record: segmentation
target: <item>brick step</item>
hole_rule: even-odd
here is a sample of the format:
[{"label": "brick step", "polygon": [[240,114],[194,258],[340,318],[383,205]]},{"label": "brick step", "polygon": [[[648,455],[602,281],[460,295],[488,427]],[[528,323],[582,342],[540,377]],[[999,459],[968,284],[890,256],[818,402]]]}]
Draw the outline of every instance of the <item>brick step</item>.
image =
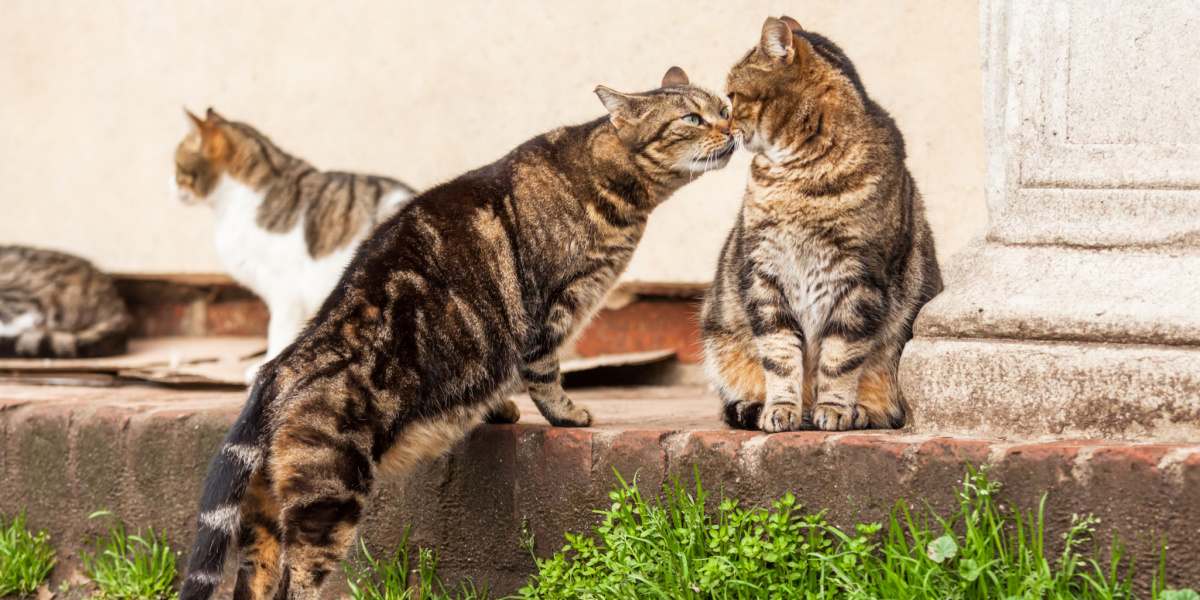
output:
[{"label": "brick step", "polygon": [[[990,464],[1006,505],[1033,508],[1045,492],[1054,540],[1074,513],[1092,512],[1101,518],[1099,540],[1116,532],[1137,558],[1140,572],[1153,573],[1159,541],[1170,536],[1168,571],[1177,585],[1200,586],[1200,445],[1140,443],[1098,440],[1011,440],[943,437],[892,432],[762,434],[727,430],[716,419],[717,401],[697,386],[576,390],[571,394],[594,411],[597,427],[573,430],[548,427],[525,397],[518,399],[525,415],[519,425],[481,427],[451,453],[420,468],[407,478],[382,482],[363,530],[370,545],[391,548],[410,524],[414,543],[437,550],[443,574],[451,581],[465,576],[505,593],[521,584],[534,565],[521,546],[523,530],[533,534],[539,555],[561,548],[563,531],[582,531],[597,520],[593,509],[607,505],[615,468],[652,491],[674,476],[689,480],[696,469],[707,487],[752,503],[766,503],[791,490],[809,509],[825,508],[836,525],[882,518],[897,499],[906,498],[948,512],[966,464]],[[175,548],[187,549],[193,530],[194,510],[206,464],[244,400],[244,392],[167,390],[153,387],[85,388],[0,385],[0,474],[0,513],[10,515],[25,508],[32,526],[49,530],[61,552],[57,580],[71,575],[83,540],[97,533],[101,524],[86,520],[90,512],[107,508],[134,527],[151,525],[165,531]]]}]

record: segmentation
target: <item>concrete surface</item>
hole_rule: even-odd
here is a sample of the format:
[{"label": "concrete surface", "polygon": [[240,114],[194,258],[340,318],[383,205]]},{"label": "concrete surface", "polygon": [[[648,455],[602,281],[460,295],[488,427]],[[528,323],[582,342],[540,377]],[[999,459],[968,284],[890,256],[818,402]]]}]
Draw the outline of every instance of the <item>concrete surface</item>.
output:
[{"label": "concrete surface", "polygon": [[1200,171],[1200,133],[1191,114],[1200,94],[1200,80],[1184,74],[1194,73],[1200,38],[1191,34],[1200,23],[1200,4],[1189,2],[1138,3],[1040,0],[1016,3],[988,0],[982,3],[985,74],[985,126],[987,131],[989,230],[984,240],[958,255],[946,268],[947,290],[923,309],[901,363],[900,382],[914,414],[914,430],[922,432],[993,431],[1200,441]]},{"label": "concrete surface", "polygon": [[[838,525],[882,518],[898,498],[929,503],[940,510],[949,510],[966,463],[991,465],[1005,506],[1031,508],[1047,493],[1048,540],[1056,540],[1073,513],[1094,512],[1101,520],[1098,540],[1118,533],[1143,574],[1154,572],[1158,544],[1166,538],[1170,545],[1168,571],[1173,584],[1200,586],[1200,445],[1144,444],[1080,440],[1017,441],[992,438],[919,435],[890,432],[837,434],[801,433],[771,435],[724,430],[715,418],[716,400],[697,387],[574,390],[573,395],[597,415],[596,429],[549,429],[523,398],[524,421],[518,425],[481,427],[450,454],[403,478],[382,483],[362,532],[376,551],[391,550],[406,526],[413,526],[413,543],[436,549],[443,574],[451,580],[467,576],[502,593],[519,587],[533,567],[521,544],[525,531],[533,534],[537,552],[545,556],[561,547],[563,531],[583,531],[596,521],[595,508],[606,505],[614,469],[637,480],[649,494],[674,475],[688,480],[696,469],[709,489],[752,503],[765,503],[791,490],[810,509],[826,508]],[[175,548],[187,549],[192,533],[195,505],[205,465],[243,401],[242,393],[141,388],[76,388],[0,385],[0,514],[28,510],[30,525],[48,529],[63,555],[54,580],[72,577],[82,540],[99,532],[102,523],[85,518],[94,510],[107,508],[132,525],[163,528]]]},{"label": "concrete surface", "polygon": [[[942,257],[950,256],[985,225],[982,112],[977,9],[974,2],[849,0],[833,3],[774,0],[562,1],[519,0],[500,2],[222,0],[198,4],[133,0],[84,4],[35,0],[5,0],[0,25],[0,138],[19,142],[0,146],[0,240],[51,245],[86,255],[105,268],[126,272],[220,272],[212,246],[210,210],[181,206],[167,196],[174,147],[186,132],[183,104],[200,111],[209,105],[259,127],[283,147],[321,167],[392,174],[422,188],[494,160],[533,135],[558,126],[601,116],[602,107],[591,91],[600,82],[628,92],[654,87],[671,64],[681,65],[695,82],[720,90],[728,69],[756,42],[765,16],[787,13],[839,43],[855,62],[871,94],[892,113],[908,140],[909,164],[925,197]],[[686,188],[656,214],[626,278],[639,281],[707,282],[742,195],[749,156],[741,152],[729,167]]]}]

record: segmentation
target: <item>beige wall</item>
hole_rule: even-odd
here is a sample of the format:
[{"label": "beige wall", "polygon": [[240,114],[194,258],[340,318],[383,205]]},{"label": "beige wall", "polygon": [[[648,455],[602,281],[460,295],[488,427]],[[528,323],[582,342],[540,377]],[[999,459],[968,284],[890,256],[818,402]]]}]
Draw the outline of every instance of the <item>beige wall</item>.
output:
[{"label": "beige wall", "polygon": [[[180,108],[213,105],[228,116],[256,124],[284,148],[322,167],[385,173],[425,187],[492,160],[526,138],[557,125],[596,117],[603,111],[590,90],[599,82],[627,91],[654,87],[668,65],[681,64],[697,83],[720,89],[726,69],[755,41],[764,16],[785,12],[839,43],[857,65],[870,93],[894,115],[907,139],[911,167],[926,196],[943,260],[981,230],[985,222],[977,4],[965,0],[800,2],[688,1],[666,2],[350,2],[329,0],[185,3],[151,0],[102,3],[4,0],[0,14],[0,241],[54,246],[82,253],[109,269],[128,272],[219,272],[210,240],[211,216],[206,208],[177,206],[168,196],[172,149],[186,129]],[[648,281],[706,281],[739,202],[747,161],[742,155],[725,170],[693,183],[656,214],[627,278]]]}]

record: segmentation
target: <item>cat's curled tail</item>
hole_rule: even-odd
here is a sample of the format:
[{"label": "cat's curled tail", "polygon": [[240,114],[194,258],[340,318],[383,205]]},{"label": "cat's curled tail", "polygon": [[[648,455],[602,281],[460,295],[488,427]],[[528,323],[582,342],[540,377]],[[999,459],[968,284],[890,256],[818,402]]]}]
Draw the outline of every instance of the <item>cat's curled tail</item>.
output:
[{"label": "cat's curled tail", "polygon": [[97,323],[79,332],[61,331],[54,331],[39,327],[31,328],[13,337],[0,337],[0,357],[39,358],[92,358],[123,354],[127,348],[127,320],[124,315],[119,315],[111,319]]},{"label": "cat's curled tail", "polygon": [[241,504],[252,476],[262,466],[265,459],[265,433],[266,410],[274,396],[273,372],[269,363],[260,370],[260,374],[241,413],[226,437],[221,448],[210,464],[204,485],[199,511],[197,533],[188,562],[187,576],[180,593],[180,600],[208,600],[219,586],[227,553],[241,523]]}]

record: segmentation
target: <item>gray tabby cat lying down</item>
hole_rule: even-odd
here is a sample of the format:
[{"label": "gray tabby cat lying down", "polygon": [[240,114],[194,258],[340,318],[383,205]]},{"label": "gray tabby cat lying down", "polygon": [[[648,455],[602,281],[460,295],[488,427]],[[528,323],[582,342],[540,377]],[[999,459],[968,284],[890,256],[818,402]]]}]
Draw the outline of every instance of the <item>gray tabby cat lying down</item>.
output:
[{"label": "gray tabby cat lying down", "polygon": [[[267,361],[275,356],[294,339],[325,300],[360,243],[377,225],[408,202],[415,192],[407,185],[386,177],[319,170],[303,160],[283,152],[271,140],[247,124],[228,120],[209,108],[204,119],[187,113],[193,127],[175,150],[175,183],[178,196],[185,203],[207,202],[216,212],[215,244],[220,259],[232,278],[257,294],[270,310]],[[257,365],[246,374],[251,381]]]},{"label": "gray tabby cat lying down", "polygon": [[130,321],[124,302],[118,294],[111,278],[84,259],[61,252],[11,245],[0,245],[0,356],[11,357],[75,358],[104,356],[123,353],[126,349],[127,331]]}]

